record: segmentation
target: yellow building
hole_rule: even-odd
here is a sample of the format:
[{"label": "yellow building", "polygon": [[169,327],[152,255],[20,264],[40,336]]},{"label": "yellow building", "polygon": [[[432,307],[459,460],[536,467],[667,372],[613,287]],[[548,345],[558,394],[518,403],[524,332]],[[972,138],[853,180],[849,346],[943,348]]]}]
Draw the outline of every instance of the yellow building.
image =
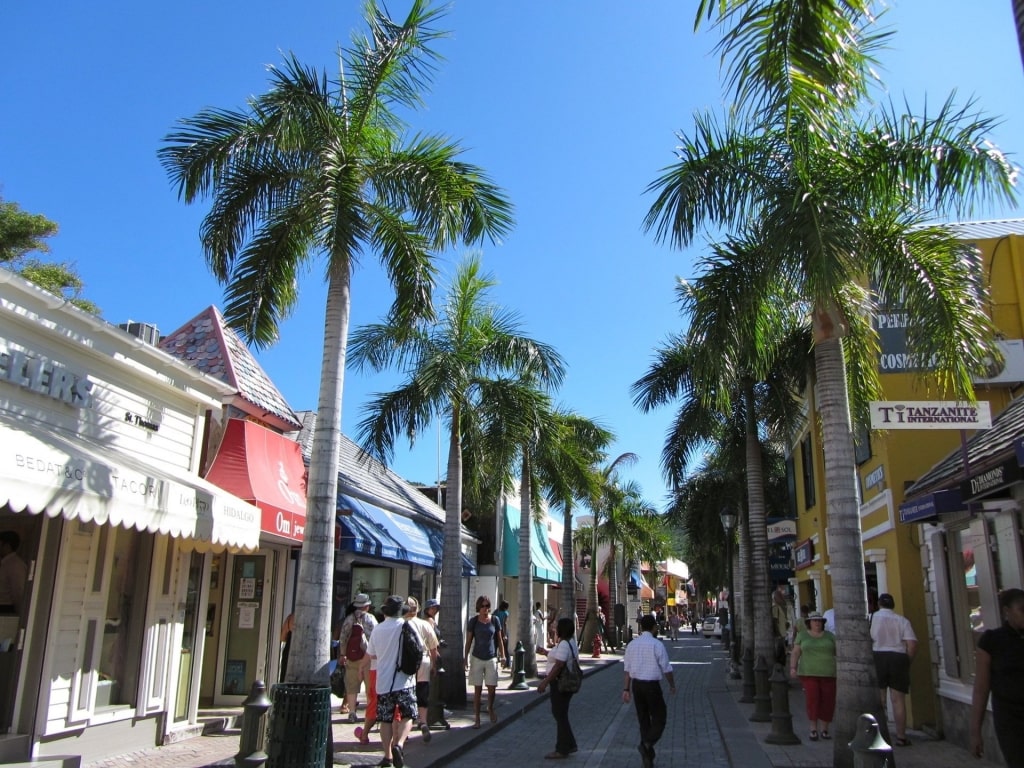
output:
[{"label": "yellow building", "polygon": [[[927,533],[922,531],[922,518],[932,519],[936,513],[920,514],[905,498],[905,492],[930,469],[961,449],[977,432],[952,429],[861,430],[856,441],[865,578],[870,594],[891,593],[896,600],[896,610],[910,619],[920,642],[912,668],[911,691],[908,701],[908,726],[942,731],[950,707],[938,697],[943,637],[937,616],[949,602],[934,578],[930,577]],[[991,317],[1002,334],[1006,365],[989,378],[975,380],[977,401],[987,401],[993,417],[1006,409],[1024,380],[1024,322],[1021,298],[1024,294],[1024,219],[956,224],[953,231],[978,251],[979,279],[990,288]],[[810,386],[806,398],[807,417],[802,431],[794,440],[789,464],[791,490],[796,503],[798,531],[794,552],[794,589],[796,603],[822,610],[832,607],[832,587],[829,575],[827,496],[814,386]],[[925,387],[919,375],[922,369],[905,348],[906,314],[898,309],[882,312],[875,318],[881,349],[879,363],[885,402],[950,399]],[[937,501],[940,507],[949,500],[941,496]],[[963,688],[957,696],[970,698]]]}]

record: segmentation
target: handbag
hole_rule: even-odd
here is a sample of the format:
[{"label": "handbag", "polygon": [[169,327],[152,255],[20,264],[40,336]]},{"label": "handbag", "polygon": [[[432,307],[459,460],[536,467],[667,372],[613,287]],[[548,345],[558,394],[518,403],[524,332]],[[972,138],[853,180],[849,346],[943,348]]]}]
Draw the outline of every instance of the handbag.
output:
[{"label": "handbag", "polygon": [[330,675],[330,686],[332,694],[339,698],[344,698],[346,693],[345,680],[345,665],[335,662],[335,666]]},{"label": "handbag", "polygon": [[572,657],[572,663],[566,662],[558,676],[557,681],[559,692],[564,693],[575,693],[579,691],[581,687],[583,676],[576,653],[571,643],[568,643]]}]

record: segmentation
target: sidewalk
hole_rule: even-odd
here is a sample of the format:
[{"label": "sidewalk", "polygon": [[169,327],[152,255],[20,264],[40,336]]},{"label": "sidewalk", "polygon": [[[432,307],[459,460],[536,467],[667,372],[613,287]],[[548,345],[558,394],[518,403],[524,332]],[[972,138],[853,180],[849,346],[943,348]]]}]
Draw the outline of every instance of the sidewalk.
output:
[{"label": "sidewalk", "polygon": [[[731,764],[737,768],[828,768],[833,765],[834,740],[809,741],[810,724],[806,716],[803,693],[797,682],[791,682],[789,690],[789,707],[792,718],[792,731],[801,743],[793,745],[768,744],[765,740],[772,731],[772,723],[751,722],[749,718],[756,705],[739,702],[742,695],[742,681],[730,679],[725,675],[726,700],[711,698]],[[907,728],[907,734],[912,746],[905,748],[893,747],[894,763],[899,768],[947,768],[953,766],[969,766],[973,768],[1000,768],[1002,763],[972,757],[967,750],[923,732]],[[891,720],[889,724],[890,733],[894,732],[894,725]]]},{"label": "sidewalk", "polygon": [[[416,768],[440,768],[456,757],[482,742],[546,700],[547,696],[539,696],[536,691],[539,678],[526,678],[527,690],[509,690],[513,678],[509,672],[502,671],[496,693],[497,723],[491,724],[485,715],[480,729],[473,729],[472,688],[467,686],[468,708],[454,712],[447,720],[451,729],[440,730],[435,726],[430,744],[425,744],[418,730],[414,729],[406,744],[405,753],[407,761]],[[222,733],[201,736],[163,746],[85,763],[82,768],[210,768],[214,766],[232,766],[239,747],[239,732],[233,728]],[[370,745],[360,745],[353,732],[357,726],[346,723],[347,716],[339,715],[340,700],[332,698],[332,725],[335,766],[375,766],[382,760],[383,753],[376,727],[372,732]],[[580,660],[585,676],[589,676],[607,665],[621,662],[621,654],[612,653],[595,660],[588,655],[581,655]],[[365,696],[361,693],[359,715],[363,715]],[[538,666],[543,670],[545,661],[541,658]]]}]

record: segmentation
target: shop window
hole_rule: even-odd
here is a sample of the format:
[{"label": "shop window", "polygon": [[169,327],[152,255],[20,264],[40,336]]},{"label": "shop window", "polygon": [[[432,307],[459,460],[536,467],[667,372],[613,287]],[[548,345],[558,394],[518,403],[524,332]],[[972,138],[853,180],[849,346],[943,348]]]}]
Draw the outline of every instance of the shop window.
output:
[{"label": "shop window", "polygon": [[951,607],[951,636],[955,643],[955,648],[944,649],[947,654],[955,654],[957,663],[955,668],[947,664],[947,671],[967,683],[974,673],[975,665],[974,651],[977,640],[986,627],[978,581],[978,564],[975,553],[986,546],[984,520],[975,520],[974,524],[949,531],[947,535],[947,560],[949,595]]},{"label": "shop window", "polygon": [[357,565],[352,567],[352,597],[359,593],[366,593],[370,598],[374,608],[378,609],[392,592],[391,579],[392,569],[378,566],[361,566]]}]

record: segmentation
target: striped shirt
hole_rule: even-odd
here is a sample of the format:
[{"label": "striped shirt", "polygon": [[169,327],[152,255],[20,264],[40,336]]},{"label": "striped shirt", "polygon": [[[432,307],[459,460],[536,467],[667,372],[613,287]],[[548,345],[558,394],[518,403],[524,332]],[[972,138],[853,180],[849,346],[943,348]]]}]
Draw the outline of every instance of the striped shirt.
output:
[{"label": "striped shirt", "polygon": [[656,638],[650,632],[644,632],[627,644],[625,654],[623,659],[624,671],[629,674],[631,679],[645,681],[660,681],[663,675],[671,672],[671,665],[664,643]]}]

